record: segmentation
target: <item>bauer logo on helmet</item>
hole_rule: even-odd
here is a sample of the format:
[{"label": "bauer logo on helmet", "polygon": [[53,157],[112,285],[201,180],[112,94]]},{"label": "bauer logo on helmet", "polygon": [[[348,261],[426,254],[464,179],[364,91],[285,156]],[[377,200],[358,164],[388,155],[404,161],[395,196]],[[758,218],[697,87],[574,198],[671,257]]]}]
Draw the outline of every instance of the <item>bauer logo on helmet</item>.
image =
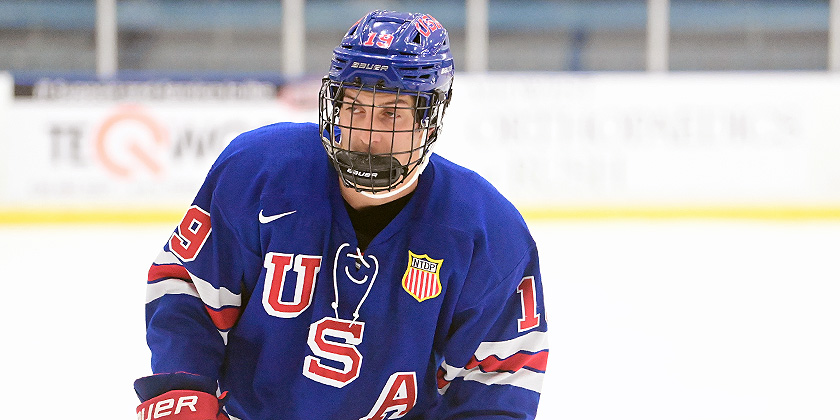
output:
[{"label": "bauer logo on helmet", "polygon": [[353,68],[369,70],[380,71],[384,71],[388,70],[389,66],[385,65],[369,63],[361,62],[356,61],[351,64],[352,69]]}]

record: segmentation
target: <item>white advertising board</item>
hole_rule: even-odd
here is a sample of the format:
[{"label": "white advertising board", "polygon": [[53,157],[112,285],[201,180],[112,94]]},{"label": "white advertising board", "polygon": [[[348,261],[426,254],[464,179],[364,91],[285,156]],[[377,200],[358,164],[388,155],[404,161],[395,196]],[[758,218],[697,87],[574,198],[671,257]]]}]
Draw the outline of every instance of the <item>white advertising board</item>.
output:
[{"label": "white advertising board", "polygon": [[169,208],[188,205],[215,158],[228,143],[239,133],[280,120],[301,121],[318,114],[296,110],[276,101],[169,103],[56,102],[16,101],[9,114],[13,123],[3,136],[4,144],[2,201],[4,205],[28,208],[98,209]]},{"label": "white advertising board", "polygon": [[482,173],[512,200],[525,206],[719,206],[840,205],[840,77],[829,74],[604,74],[590,75],[546,74],[493,74],[459,79],[437,151]]},{"label": "white advertising board", "polygon": [[[538,211],[565,208],[618,210],[630,208],[756,208],[799,207],[840,209],[840,76],[827,73],[609,74],[489,74],[457,76],[454,96],[435,152],[482,174],[522,209]],[[317,83],[289,89],[287,98],[220,100],[216,98],[142,102],[109,98],[114,89],[44,89],[44,97],[10,100],[11,81],[0,74],[0,107],[0,209],[81,210],[186,208],[218,152],[238,133],[276,121],[315,121]]]},{"label": "white advertising board", "polygon": [[7,144],[9,140],[8,134],[10,130],[9,122],[10,120],[9,116],[12,105],[14,84],[12,75],[6,72],[0,71],[0,209],[7,203],[7,198],[2,187],[4,185],[6,176],[4,170],[8,157]]}]

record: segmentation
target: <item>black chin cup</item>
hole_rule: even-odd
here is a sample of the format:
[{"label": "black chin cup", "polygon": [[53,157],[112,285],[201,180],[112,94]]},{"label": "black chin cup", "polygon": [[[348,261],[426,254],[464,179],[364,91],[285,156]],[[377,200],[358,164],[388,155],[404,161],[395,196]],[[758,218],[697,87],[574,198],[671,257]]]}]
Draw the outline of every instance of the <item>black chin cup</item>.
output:
[{"label": "black chin cup", "polygon": [[369,189],[380,191],[387,190],[402,179],[407,172],[406,168],[394,156],[380,155],[372,155],[365,153],[337,150],[334,154],[340,175],[348,185],[362,190]]}]

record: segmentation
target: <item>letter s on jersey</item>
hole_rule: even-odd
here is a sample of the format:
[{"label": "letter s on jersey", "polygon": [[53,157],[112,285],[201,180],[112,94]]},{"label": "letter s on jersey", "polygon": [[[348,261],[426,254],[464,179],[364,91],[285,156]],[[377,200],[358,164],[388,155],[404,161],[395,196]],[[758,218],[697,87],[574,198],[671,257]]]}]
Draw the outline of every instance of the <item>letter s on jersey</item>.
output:
[{"label": "letter s on jersey", "polygon": [[[358,377],[362,361],[362,355],[355,346],[362,342],[364,322],[355,322],[334,318],[326,317],[311,325],[309,331],[308,344],[315,356],[306,356],[304,360],[303,375],[317,382],[332,386],[337,388],[341,388],[350,383]],[[338,369],[321,363],[322,358],[340,362],[344,368]],[[327,336],[344,340],[344,343],[327,340]]]}]

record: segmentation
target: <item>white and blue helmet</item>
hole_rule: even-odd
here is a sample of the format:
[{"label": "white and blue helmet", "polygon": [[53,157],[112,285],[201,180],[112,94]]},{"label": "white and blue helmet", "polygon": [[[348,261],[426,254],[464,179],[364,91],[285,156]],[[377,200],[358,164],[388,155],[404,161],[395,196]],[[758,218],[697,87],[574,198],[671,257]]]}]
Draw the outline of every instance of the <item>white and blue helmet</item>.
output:
[{"label": "white and blue helmet", "polygon": [[[319,122],[323,145],[345,185],[358,191],[387,197],[405,181],[404,186],[414,182],[427,163],[440,129],[443,115],[450,100],[454,69],[447,32],[438,21],[426,14],[375,11],[366,15],[351,27],[339,46],[335,48],[329,72],[323,80],[319,96],[320,100]],[[377,154],[366,151],[352,151],[342,146],[341,128],[350,128],[339,120],[339,111],[345,103],[343,92],[345,88],[399,95],[409,95],[416,98],[413,106],[416,123],[424,134],[412,143],[412,150]],[[405,165],[395,158],[396,153],[410,155]]]}]

